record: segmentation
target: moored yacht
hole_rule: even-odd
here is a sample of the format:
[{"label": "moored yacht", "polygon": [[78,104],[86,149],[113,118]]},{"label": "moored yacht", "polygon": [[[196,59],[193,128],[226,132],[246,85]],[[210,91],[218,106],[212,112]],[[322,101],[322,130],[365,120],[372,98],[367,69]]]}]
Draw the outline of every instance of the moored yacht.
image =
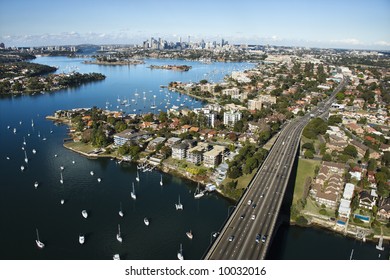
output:
[{"label": "moored yacht", "polygon": [[85,236],[81,234],[79,236],[79,242],[80,244],[84,244],[85,240]]},{"label": "moored yacht", "polygon": [[145,217],[144,220],[145,225],[148,226],[149,225],[149,221],[147,217]]},{"label": "moored yacht", "polygon": [[82,210],[82,216],[85,218],[89,217],[88,216],[88,214],[86,210]]},{"label": "moored yacht", "polygon": [[118,234],[117,232],[116,239],[121,243],[122,243],[122,239],[120,230],[120,226],[118,223]]},{"label": "moored yacht", "polygon": [[136,195],[134,186],[134,182],[132,185],[132,187],[131,198],[135,200],[136,200]]},{"label": "moored yacht", "polygon": [[39,185],[40,184],[36,181],[34,184],[35,189],[37,189]]},{"label": "moored yacht", "polygon": [[179,204],[175,204],[176,210],[183,210],[183,206],[180,201],[180,196],[179,194],[178,203]]},{"label": "moored yacht", "polygon": [[187,232],[186,233],[187,237],[192,240],[193,239],[193,235],[191,230]]},{"label": "moored yacht", "polygon": [[184,260],[184,258],[182,248],[182,244],[180,244],[180,249],[178,253],[177,254],[177,258],[180,260]]},{"label": "moored yacht", "polygon": [[38,229],[36,229],[37,239],[35,240],[38,247],[42,249],[43,247],[44,249],[45,245],[44,243],[40,241],[39,236]]}]

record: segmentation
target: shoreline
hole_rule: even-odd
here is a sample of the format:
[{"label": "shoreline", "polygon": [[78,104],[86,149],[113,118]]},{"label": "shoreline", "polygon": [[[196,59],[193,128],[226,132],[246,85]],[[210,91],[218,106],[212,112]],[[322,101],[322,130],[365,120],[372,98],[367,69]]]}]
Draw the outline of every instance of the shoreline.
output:
[{"label": "shoreline", "polygon": [[145,64],[145,62],[143,61],[138,60],[130,61],[117,61],[113,62],[101,61],[92,61],[86,60],[82,62],[85,64],[90,64],[101,65],[112,66],[129,65],[134,65]]}]

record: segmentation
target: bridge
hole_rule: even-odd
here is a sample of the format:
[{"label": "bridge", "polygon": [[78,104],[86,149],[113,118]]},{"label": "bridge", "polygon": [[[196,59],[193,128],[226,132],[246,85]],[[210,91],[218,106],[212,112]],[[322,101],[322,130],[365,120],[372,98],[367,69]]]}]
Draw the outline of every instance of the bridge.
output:
[{"label": "bridge", "polygon": [[284,196],[299,146],[302,131],[305,126],[310,120],[310,116],[315,117],[324,117],[334,100],[336,93],[340,91],[348,81],[344,79],[333,92],[328,100],[310,112],[310,114],[293,120],[282,128],[275,142],[266,159],[260,167],[227,221],[223,227],[220,233],[206,254],[204,259],[229,260],[227,259],[236,260],[265,259],[267,251],[270,246],[274,232],[275,227]]}]

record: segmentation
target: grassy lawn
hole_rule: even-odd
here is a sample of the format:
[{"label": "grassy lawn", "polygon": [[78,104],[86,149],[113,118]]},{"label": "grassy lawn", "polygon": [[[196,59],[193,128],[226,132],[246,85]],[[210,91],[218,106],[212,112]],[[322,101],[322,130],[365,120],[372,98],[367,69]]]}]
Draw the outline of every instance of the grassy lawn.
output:
[{"label": "grassy lawn", "polygon": [[231,179],[227,177],[225,179],[222,183],[222,184],[226,185],[227,183],[231,181],[238,180],[237,183],[237,189],[245,189],[248,185],[251,180],[256,173],[257,169],[256,169],[252,171],[253,172],[249,174],[245,174],[237,179]]},{"label": "grassy lawn", "polygon": [[87,153],[91,152],[96,148],[91,145],[80,142],[74,142],[70,141],[66,143],[65,142],[64,146],[81,152]]},{"label": "grassy lawn", "polygon": [[[304,209],[305,210],[311,213],[319,215],[324,215],[319,212],[321,209],[321,207],[318,207],[314,201],[310,198],[308,198],[307,201],[307,203]],[[335,217],[335,211],[330,209],[325,208],[326,212],[326,216],[331,217]]]},{"label": "grassy lawn", "polygon": [[300,199],[301,199],[303,195],[306,178],[310,177],[313,178],[314,176],[315,167],[320,164],[319,163],[319,162],[314,160],[306,159],[299,159],[298,166],[297,175],[295,183],[294,190],[293,203],[295,203]]}]

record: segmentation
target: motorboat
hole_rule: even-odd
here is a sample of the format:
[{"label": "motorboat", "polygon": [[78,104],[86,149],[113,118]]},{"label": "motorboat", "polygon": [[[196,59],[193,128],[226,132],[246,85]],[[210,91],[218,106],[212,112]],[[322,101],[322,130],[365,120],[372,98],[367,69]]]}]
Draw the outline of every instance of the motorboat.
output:
[{"label": "motorboat", "polygon": [[120,230],[120,226],[118,223],[118,234],[117,232],[116,239],[121,243],[122,243],[122,239]]},{"label": "motorboat", "polygon": [[89,217],[88,216],[88,214],[86,210],[82,210],[82,216],[85,218]]},{"label": "motorboat", "polygon": [[193,235],[191,230],[187,232],[186,233],[187,237],[192,240],[193,239]]},{"label": "motorboat", "polygon": [[39,185],[40,184],[36,181],[34,184],[35,189],[37,189]]},{"label": "motorboat", "polygon": [[144,220],[145,225],[148,226],[149,225],[149,221],[147,217],[145,217]]},{"label": "motorboat", "polygon": [[183,206],[180,201],[180,196],[179,194],[178,204],[175,204],[176,210],[183,210]]},{"label": "motorboat", "polygon": [[182,244],[180,244],[180,249],[178,253],[177,254],[177,258],[180,260],[184,260],[184,258],[182,248]]}]

